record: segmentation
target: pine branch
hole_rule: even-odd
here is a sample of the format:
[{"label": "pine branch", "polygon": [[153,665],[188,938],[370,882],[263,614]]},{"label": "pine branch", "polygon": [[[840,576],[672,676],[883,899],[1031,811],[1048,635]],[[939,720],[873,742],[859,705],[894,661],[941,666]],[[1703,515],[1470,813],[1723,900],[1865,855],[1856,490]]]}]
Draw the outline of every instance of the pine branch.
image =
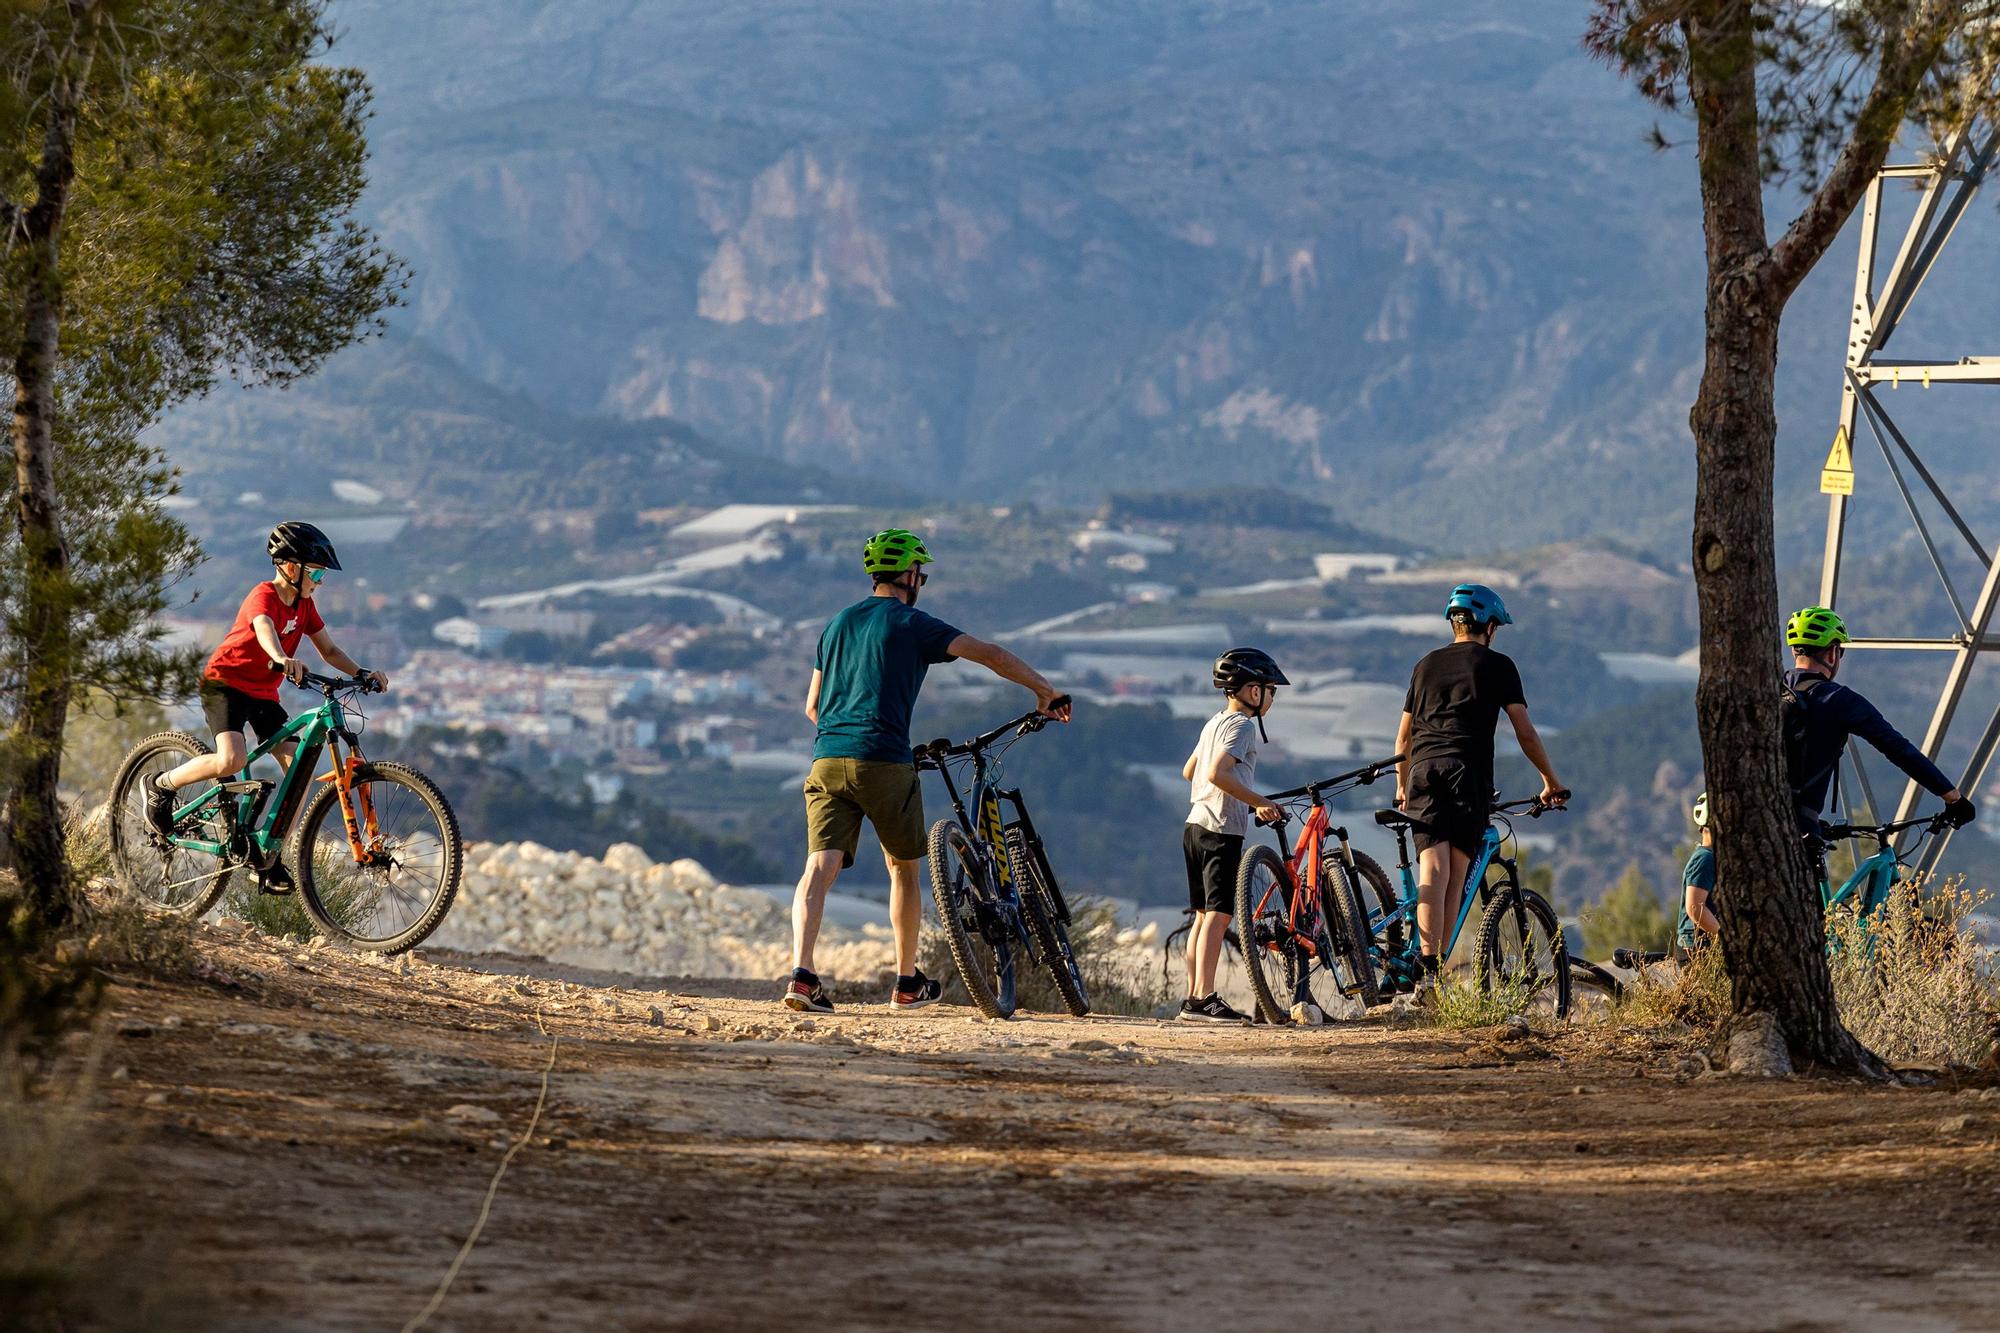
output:
[{"label": "pine branch", "polygon": [[1875,82],[1836,161],[1807,204],[1768,253],[1763,275],[1780,301],[1785,300],[1822,257],[1885,162],[1921,85],[1964,18],[1965,0],[1934,0],[1922,6],[1890,43],[1885,45]]}]

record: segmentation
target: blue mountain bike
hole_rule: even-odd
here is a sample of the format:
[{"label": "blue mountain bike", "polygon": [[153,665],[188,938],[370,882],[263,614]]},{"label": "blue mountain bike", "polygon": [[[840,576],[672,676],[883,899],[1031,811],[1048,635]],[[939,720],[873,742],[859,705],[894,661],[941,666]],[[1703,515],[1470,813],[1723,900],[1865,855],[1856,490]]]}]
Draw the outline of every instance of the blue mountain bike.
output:
[{"label": "blue mountain bike", "polygon": [[[1509,815],[1522,814],[1534,819],[1556,808],[1535,797],[1493,806],[1494,815],[1466,872],[1459,911],[1439,956],[1444,959],[1454,952],[1476,902],[1482,913],[1475,948],[1475,976],[1482,991],[1520,990],[1530,1002],[1548,1002],[1558,1017],[1567,1017],[1571,1003],[1571,966],[1564,934],[1552,905],[1538,893],[1520,884],[1517,859],[1502,854],[1506,841],[1514,835]],[[1334,857],[1346,866],[1354,884],[1369,884],[1377,901],[1367,905],[1371,961],[1379,973],[1375,988],[1381,995],[1413,990],[1421,974],[1419,933],[1417,929],[1418,884],[1408,841],[1416,821],[1399,809],[1377,811],[1376,822],[1394,832],[1398,846],[1400,899],[1391,903],[1375,878],[1361,872],[1343,829],[1331,830],[1338,836]]]},{"label": "blue mountain bike", "polygon": [[[1812,843],[1819,890],[1824,909],[1849,908],[1865,920],[1885,904],[1895,886],[1911,869],[1904,858],[1914,855],[1926,839],[1951,826],[1949,818],[1941,813],[1880,825],[1828,825]],[[1826,857],[1830,844],[1850,838],[1865,838],[1878,844],[1876,852],[1862,860],[1837,890],[1830,887]],[[1920,827],[1924,830],[1906,849],[1898,850],[1889,840],[1897,833]]]}]

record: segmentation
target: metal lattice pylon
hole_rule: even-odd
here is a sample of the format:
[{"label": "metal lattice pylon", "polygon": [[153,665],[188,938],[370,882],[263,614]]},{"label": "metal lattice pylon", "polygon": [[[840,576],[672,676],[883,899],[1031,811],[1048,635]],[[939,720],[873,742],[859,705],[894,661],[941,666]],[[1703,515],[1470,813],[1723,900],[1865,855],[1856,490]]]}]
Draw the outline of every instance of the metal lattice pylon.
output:
[{"label": "metal lattice pylon", "polygon": [[[1954,361],[1900,360],[1881,355],[2000,153],[2000,127],[1979,126],[1951,137],[1924,163],[1884,166],[1863,200],[1860,243],[1838,430],[1821,486],[1830,495],[1819,601],[1836,606],[1858,426],[1863,426],[1879,450],[1956,618],[1957,632],[1940,638],[1855,638],[1851,648],[1949,653],[1951,664],[1920,748],[1936,761],[1980,655],[2000,649],[2000,639],[1988,634],[2000,599],[2000,548],[1982,543],[1881,402],[1880,386],[2000,384],[2000,356],[1966,356]],[[1956,532],[1985,572],[1978,595],[1968,606],[1952,580],[1905,474],[1905,464]],[[1876,262],[1884,188],[1891,181],[1909,181],[1918,191],[1917,204],[1896,257],[1876,286]],[[1979,786],[2000,741],[2000,708],[1985,726],[1957,785],[1969,794]],[[1857,747],[1850,747],[1848,758],[1855,783],[1870,810],[1879,810]],[[1906,782],[1894,819],[1910,818],[1921,795],[1915,782]],[[1949,833],[1928,842],[1918,868],[1934,870],[1948,839]]]}]

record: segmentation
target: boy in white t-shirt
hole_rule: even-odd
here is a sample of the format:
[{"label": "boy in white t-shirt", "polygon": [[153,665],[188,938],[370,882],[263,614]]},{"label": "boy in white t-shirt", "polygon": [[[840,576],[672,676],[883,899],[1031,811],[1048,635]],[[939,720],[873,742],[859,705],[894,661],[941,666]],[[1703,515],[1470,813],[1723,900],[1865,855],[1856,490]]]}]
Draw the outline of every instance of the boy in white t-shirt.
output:
[{"label": "boy in white t-shirt", "polygon": [[1274,821],[1281,812],[1251,788],[1260,740],[1265,740],[1262,719],[1275,702],[1277,687],[1290,683],[1269,654],[1251,647],[1227,651],[1214,666],[1212,682],[1226,693],[1226,706],[1205,724],[1198,745],[1183,767],[1183,777],[1191,781],[1191,807],[1183,833],[1192,917],[1187,946],[1188,990],[1177,1019],[1241,1024],[1251,1021],[1216,994],[1215,975],[1235,904],[1236,884],[1252,811],[1260,820]]}]

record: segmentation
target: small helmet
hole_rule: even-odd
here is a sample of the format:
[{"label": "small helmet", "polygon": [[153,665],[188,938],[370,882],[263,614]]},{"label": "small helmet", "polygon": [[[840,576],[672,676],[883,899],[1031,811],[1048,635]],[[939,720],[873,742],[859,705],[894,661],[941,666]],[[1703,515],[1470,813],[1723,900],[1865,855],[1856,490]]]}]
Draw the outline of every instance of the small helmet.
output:
[{"label": "small helmet", "polygon": [[1514,623],[1499,595],[1485,585],[1466,582],[1454,588],[1446,608],[1447,619],[1451,618],[1454,612],[1462,611],[1469,612],[1474,622],[1481,625],[1490,624],[1504,625]]},{"label": "small helmet", "polygon": [[933,562],[925,543],[915,534],[903,529],[888,529],[877,533],[865,542],[863,554],[864,571],[874,576],[900,574],[920,565]]},{"label": "small helmet", "polygon": [[1703,791],[1697,798],[1692,808],[1691,814],[1693,822],[1698,829],[1708,827],[1710,815],[1709,797],[1707,792]]},{"label": "small helmet", "polygon": [[267,551],[274,564],[293,562],[320,566],[332,570],[341,570],[333,545],[324,533],[315,525],[300,521],[289,521],[277,525],[270,533],[267,542]]},{"label": "small helmet", "polygon": [[1830,609],[1822,606],[1809,606],[1794,613],[1787,622],[1785,636],[1786,645],[1793,648],[1820,648],[1847,643],[1850,637],[1842,618]]},{"label": "small helmet", "polygon": [[1246,684],[1289,685],[1289,680],[1267,652],[1256,648],[1234,648],[1217,659],[1212,672],[1212,680],[1214,687],[1232,693]]}]

